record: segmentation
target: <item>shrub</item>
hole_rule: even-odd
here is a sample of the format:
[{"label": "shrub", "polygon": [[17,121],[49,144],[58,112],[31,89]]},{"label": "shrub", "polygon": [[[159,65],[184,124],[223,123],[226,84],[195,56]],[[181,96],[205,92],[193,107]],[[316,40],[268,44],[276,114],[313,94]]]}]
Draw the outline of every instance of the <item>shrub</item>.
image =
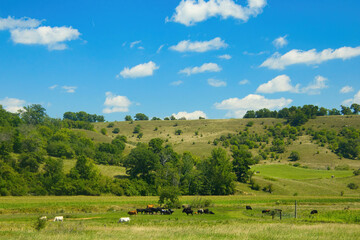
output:
[{"label": "shrub", "polygon": [[177,197],[180,195],[178,189],[174,187],[166,187],[160,190],[159,200],[159,204],[165,204],[168,208],[172,208],[180,206],[179,198]]},{"label": "shrub", "polygon": [[34,226],[35,230],[39,231],[45,228],[46,226],[46,219],[41,219],[40,217],[35,221]]},{"label": "shrub", "polygon": [[360,168],[357,170],[356,170],[353,172],[355,176],[360,175]]},{"label": "shrub", "polygon": [[120,132],[120,129],[119,128],[115,128],[112,132],[112,133],[116,134]]},{"label": "shrub", "polygon": [[107,134],[107,132],[105,128],[102,128],[101,131],[102,134],[105,135]]},{"label": "shrub", "polygon": [[353,190],[358,189],[358,185],[354,183],[349,183],[347,186],[348,188]]},{"label": "shrub", "polygon": [[255,124],[254,123],[253,121],[249,121],[246,125],[247,127],[251,127]]},{"label": "shrub", "polygon": [[107,128],[111,128],[114,127],[114,123],[109,123],[107,127]]},{"label": "shrub", "polygon": [[134,135],[136,133],[139,133],[141,129],[141,127],[142,126],[139,125],[135,126],[135,127],[133,131]]},{"label": "shrub", "polygon": [[289,157],[290,160],[292,161],[296,161],[300,159],[300,156],[299,152],[295,151],[292,151]]},{"label": "shrub", "polygon": [[182,134],[182,130],[180,129],[179,129],[175,131],[175,135],[181,135]]}]

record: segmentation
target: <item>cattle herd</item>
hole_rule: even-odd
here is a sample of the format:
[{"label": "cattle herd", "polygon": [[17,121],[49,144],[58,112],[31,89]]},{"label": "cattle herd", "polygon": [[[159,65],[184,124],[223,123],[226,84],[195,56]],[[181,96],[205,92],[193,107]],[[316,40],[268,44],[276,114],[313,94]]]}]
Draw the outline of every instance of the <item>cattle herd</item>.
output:
[{"label": "cattle herd", "polygon": [[[156,207],[153,205],[147,205],[147,207],[142,209],[138,209],[131,211],[128,212],[128,215],[147,214],[149,214],[172,215],[175,211],[169,208],[160,207]],[[182,209],[183,207],[182,213],[186,213],[186,215],[201,214],[216,214],[208,209],[198,209],[195,213],[190,206],[184,206],[183,204]],[[276,212],[282,213],[282,209],[276,209],[272,210],[268,209],[264,209],[263,211],[262,209],[262,214],[270,214]],[[128,217],[121,217],[118,222],[119,223],[130,222],[130,218]],[[64,221],[64,217],[62,216],[56,216],[52,221],[56,222],[57,221]],[[313,210],[309,213],[312,215],[314,214],[318,214],[318,210]],[[47,221],[47,216],[43,216],[39,218],[40,220]],[[251,206],[247,205],[245,210],[253,210]]]}]

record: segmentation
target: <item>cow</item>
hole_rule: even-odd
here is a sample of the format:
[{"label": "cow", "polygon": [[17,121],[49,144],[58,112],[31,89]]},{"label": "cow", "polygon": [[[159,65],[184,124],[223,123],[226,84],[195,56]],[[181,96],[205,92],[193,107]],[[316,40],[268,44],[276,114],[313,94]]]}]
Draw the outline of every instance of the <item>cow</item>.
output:
[{"label": "cow", "polygon": [[318,214],[318,211],[317,210],[313,210],[309,213],[312,214]]},{"label": "cow", "polygon": [[63,216],[57,216],[54,218],[54,222],[57,221],[63,221]]},{"label": "cow", "polygon": [[145,211],[145,209],[136,209],[137,213],[139,214],[139,213],[143,214]]},{"label": "cow", "polygon": [[43,216],[39,218],[40,220],[47,221],[47,217],[45,216]]},{"label": "cow", "polygon": [[128,217],[121,217],[118,222],[118,223],[129,222],[130,222],[130,218]]},{"label": "cow", "polygon": [[203,214],[204,212],[204,210],[202,209],[200,209],[196,212],[199,214]]},{"label": "cow", "polygon": [[209,210],[209,214],[216,214],[214,212],[210,211]]},{"label": "cow", "polygon": [[150,208],[154,208],[154,205],[152,204],[148,205],[147,206],[148,210]]},{"label": "cow", "polygon": [[252,207],[250,206],[246,206],[246,210],[252,210]]},{"label": "cow", "polygon": [[204,214],[209,214],[209,209],[204,209]]},{"label": "cow", "polygon": [[262,214],[269,213],[270,213],[270,210],[268,209],[264,210],[262,210]]},{"label": "cow", "polygon": [[174,211],[171,209],[162,209],[161,212],[162,215],[171,215]]},{"label": "cow", "polygon": [[137,215],[137,211],[135,210],[133,211],[129,211],[128,214],[131,215]]},{"label": "cow", "polygon": [[193,210],[190,209],[192,208],[184,208],[182,212],[188,214],[186,215],[190,214],[193,215]]},{"label": "cow", "polygon": [[147,214],[153,214],[154,213],[151,208],[146,208],[148,209],[144,209],[144,213]]}]

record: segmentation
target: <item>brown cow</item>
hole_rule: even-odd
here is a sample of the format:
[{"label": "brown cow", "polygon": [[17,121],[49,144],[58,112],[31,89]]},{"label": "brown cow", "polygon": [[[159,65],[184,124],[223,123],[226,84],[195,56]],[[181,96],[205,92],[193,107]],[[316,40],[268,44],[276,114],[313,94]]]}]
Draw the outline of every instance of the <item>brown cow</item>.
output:
[{"label": "brown cow", "polygon": [[148,210],[150,208],[154,208],[154,205],[152,203],[151,205],[147,205]]},{"label": "brown cow", "polygon": [[263,215],[265,213],[270,213],[270,210],[268,209],[264,210],[262,210]]},{"label": "brown cow", "polygon": [[137,215],[137,211],[135,210],[133,211],[129,211],[128,214],[131,215]]}]

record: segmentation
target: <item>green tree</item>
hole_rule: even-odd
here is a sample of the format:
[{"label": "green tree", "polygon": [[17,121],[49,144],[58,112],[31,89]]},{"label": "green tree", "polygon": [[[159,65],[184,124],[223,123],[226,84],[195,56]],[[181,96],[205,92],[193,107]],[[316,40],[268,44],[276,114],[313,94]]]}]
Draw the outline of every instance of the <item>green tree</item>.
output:
[{"label": "green tree", "polygon": [[46,109],[44,108],[39,104],[31,104],[33,105],[23,107],[23,110],[20,110],[20,115],[23,120],[28,124],[31,124],[36,125],[44,122],[45,118],[47,117],[46,113]]},{"label": "green tree", "polygon": [[353,113],[350,108],[350,107],[345,106],[341,105],[341,113],[344,115],[352,115]]},{"label": "green tree", "polygon": [[95,181],[99,179],[100,175],[100,172],[92,160],[84,156],[79,156],[76,162],[76,163],[75,167],[70,170],[70,177],[74,179],[82,179]]},{"label": "green tree", "polygon": [[125,121],[133,121],[132,117],[130,115],[126,115],[125,117]]},{"label": "green tree", "polygon": [[350,106],[350,110],[351,108],[353,110],[353,114],[358,114],[360,111],[360,105],[355,103],[354,103]]},{"label": "green tree", "polygon": [[148,116],[144,115],[146,114],[141,113],[137,113],[134,117],[135,121],[148,120],[149,120]]},{"label": "green tree", "polygon": [[221,148],[216,148],[212,150],[211,157],[205,160],[202,164],[202,172],[204,179],[203,187],[205,185],[205,193],[216,195],[226,195],[234,193],[234,181],[236,178],[235,174],[232,171],[233,166],[225,150]]},{"label": "green tree", "polygon": [[253,163],[252,156],[251,152],[248,151],[248,147],[246,145],[242,145],[241,144],[240,149],[234,149],[232,152],[233,161],[232,162],[233,166],[233,170],[236,175],[238,181],[241,182],[245,183],[248,181],[249,177],[249,171],[250,167],[248,166]]},{"label": "green tree", "polygon": [[292,161],[296,161],[300,159],[300,155],[299,152],[295,151],[292,151],[290,154],[289,159]]},{"label": "green tree", "polygon": [[152,151],[153,152],[157,154],[160,153],[163,148],[162,144],[165,142],[161,139],[159,138],[154,138],[149,141],[149,146]]}]

